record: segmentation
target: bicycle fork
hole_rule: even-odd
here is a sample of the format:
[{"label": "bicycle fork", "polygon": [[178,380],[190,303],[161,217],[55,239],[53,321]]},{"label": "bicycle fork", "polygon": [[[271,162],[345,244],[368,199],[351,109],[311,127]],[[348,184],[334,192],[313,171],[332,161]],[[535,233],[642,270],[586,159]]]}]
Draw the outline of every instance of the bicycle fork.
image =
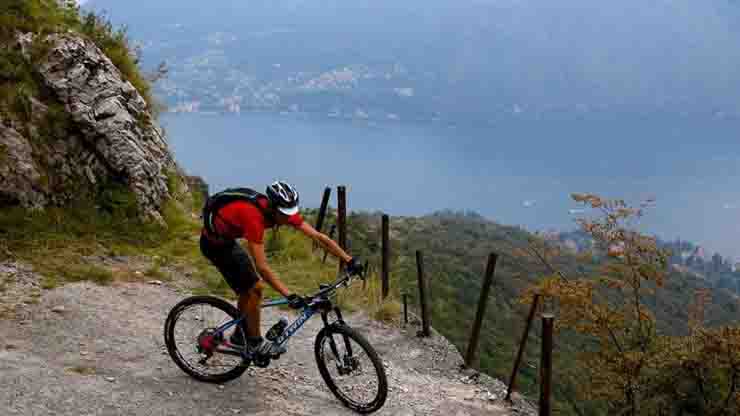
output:
[{"label": "bicycle fork", "polygon": [[[353,355],[351,343],[348,337],[344,333],[342,336],[345,348],[345,353],[343,357],[340,354],[334,338],[330,333],[329,338],[329,342],[332,353],[333,353],[337,363],[337,369],[340,375],[348,375],[358,367],[358,360]],[[339,308],[334,306],[333,311],[337,315],[337,320],[330,325],[328,321],[328,311],[323,311],[321,314],[325,327],[336,324],[346,325]]]}]

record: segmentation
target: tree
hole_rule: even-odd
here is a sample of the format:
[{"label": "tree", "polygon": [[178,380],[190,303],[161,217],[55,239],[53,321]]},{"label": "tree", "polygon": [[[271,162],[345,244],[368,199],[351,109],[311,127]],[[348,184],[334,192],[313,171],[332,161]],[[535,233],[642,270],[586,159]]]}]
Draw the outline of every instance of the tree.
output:
[{"label": "tree", "polygon": [[[531,288],[523,299],[530,299],[533,291],[552,299],[553,308],[558,313],[558,330],[573,332],[589,340],[579,355],[579,371],[585,381],[578,392],[584,403],[603,403],[608,414],[634,416],[643,415],[690,414],[737,414],[740,409],[740,328],[703,329],[697,313],[692,314],[691,335],[683,337],[666,336],[659,333],[655,317],[646,305],[646,300],[660,290],[669,276],[667,272],[669,250],[659,248],[656,238],[636,232],[635,224],[650,201],[637,208],[630,207],[622,200],[605,200],[593,194],[574,194],[572,198],[596,211],[599,215],[593,219],[578,219],[580,227],[597,242],[597,250],[605,256],[600,269],[592,276],[568,276],[548,263],[553,273]],[[699,296],[694,310],[703,311],[706,296]],[[543,262],[547,262],[544,256],[537,255]]]}]

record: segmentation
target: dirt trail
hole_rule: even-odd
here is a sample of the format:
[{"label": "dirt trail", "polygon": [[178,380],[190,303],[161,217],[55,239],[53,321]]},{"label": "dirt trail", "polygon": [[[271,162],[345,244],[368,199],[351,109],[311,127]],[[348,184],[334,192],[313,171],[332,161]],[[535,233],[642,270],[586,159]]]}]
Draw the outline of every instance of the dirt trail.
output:
[{"label": "dirt trail", "polygon": [[[185,375],[170,359],[163,347],[162,326],[169,308],[188,295],[170,287],[141,283],[119,283],[105,287],[87,283],[76,283],[43,292],[43,296],[16,309],[17,317],[0,320],[0,415],[223,415],[242,414],[265,415],[313,415],[320,410],[322,415],[351,415],[324,386],[314,362],[312,341],[322,322],[314,318],[290,341],[288,354],[265,369],[250,368],[240,379],[221,385],[200,383]],[[370,340],[384,360],[391,388],[387,403],[378,415],[508,415],[523,412],[508,407],[501,401],[500,384],[466,382],[458,370],[460,355],[442,336],[422,340],[413,336],[417,328],[405,330],[366,319],[359,313],[346,319]],[[262,321],[269,325],[288,312],[268,310]]]}]

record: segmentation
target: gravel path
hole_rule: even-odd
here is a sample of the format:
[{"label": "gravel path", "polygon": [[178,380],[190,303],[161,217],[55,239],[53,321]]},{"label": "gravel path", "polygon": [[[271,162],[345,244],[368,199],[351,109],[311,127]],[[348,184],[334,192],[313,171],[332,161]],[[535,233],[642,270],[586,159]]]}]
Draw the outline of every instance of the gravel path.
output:
[{"label": "gravel path", "polygon": [[[241,414],[264,415],[314,415],[319,409],[322,415],[353,415],[325,387],[314,362],[312,342],[322,323],[315,317],[290,341],[288,353],[266,369],[250,368],[241,378],[223,385],[200,383],[187,376],[172,362],[163,347],[162,328],[167,311],[187,295],[167,286],[138,283],[118,283],[104,288],[87,282],[66,285],[46,292],[34,302],[19,304],[14,317],[0,320],[0,407],[2,415],[222,415]],[[444,338],[419,339],[414,336],[416,328],[403,329],[369,320],[356,313],[346,320],[364,334],[379,352],[386,366],[390,387],[389,398],[379,415],[503,415],[531,413],[531,409],[512,409],[501,401],[501,384],[473,382],[459,372],[460,355]],[[266,326],[276,321],[283,310],[267,310],[263,317]]]}]

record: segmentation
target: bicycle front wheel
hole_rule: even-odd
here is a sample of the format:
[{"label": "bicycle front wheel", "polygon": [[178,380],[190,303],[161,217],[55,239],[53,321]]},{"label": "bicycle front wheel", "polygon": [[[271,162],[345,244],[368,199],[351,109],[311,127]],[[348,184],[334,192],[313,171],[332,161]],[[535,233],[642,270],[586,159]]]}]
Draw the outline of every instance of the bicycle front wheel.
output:
[{"label": "bicycle front wheel", "polygon": [[317,336],[315,343],[315,356],[320,373],[330,391],[347,407],[357,412],[365,414],[377,411],[384,405],[387,397],[387,379],[384,367],[375,350],[364,337],[345,324],[334,323],[321,330]]}]

